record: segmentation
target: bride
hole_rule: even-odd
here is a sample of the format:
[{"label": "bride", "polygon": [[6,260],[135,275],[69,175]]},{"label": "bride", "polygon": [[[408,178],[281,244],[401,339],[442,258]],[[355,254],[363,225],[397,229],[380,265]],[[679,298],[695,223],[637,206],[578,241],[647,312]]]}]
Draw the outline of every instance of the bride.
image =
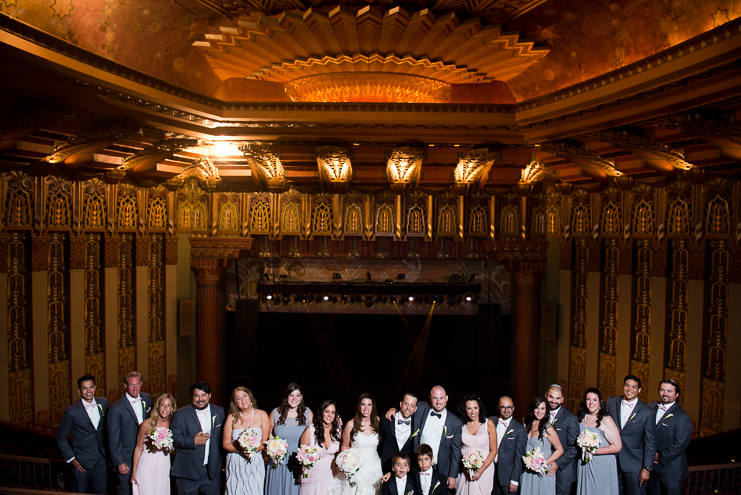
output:
[{"label": "bride", "polygon": [[379,420],[374,399],[371,394],[363,393],[359,399],[354,419],[345,426],[342,437],[341,451],[353,448],[360,453],[362,464],[357,473],[353,476],[354,486],[350,486],[344,475],[340,473],[335,479],[334,487],[332,491],[334,495],[381,495],[382,466],[377,451],[379,443]]}]

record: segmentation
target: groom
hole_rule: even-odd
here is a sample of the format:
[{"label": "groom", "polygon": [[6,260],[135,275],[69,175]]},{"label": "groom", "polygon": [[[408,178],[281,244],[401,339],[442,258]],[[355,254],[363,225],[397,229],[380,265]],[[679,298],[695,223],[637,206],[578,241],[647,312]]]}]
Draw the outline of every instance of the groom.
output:
[{"label": "groom", "polygon": [[218,495],[220,490],[220,478],[223,457],[221,448],[222,428],[226,416],[223,408],[210,404],[211,388],[207,382],[199,381],[191,386],[192,404],[179,409],[174,413],[171,425],[174,446],[178,449],[172,468],[172,475],[176,480],[177,491],[181,495]]},{"label": "groom", "polygon": [[414,422],[413,415],[417,409],[418,399],[413,393],[406,393],[400,403],[399,416],[392,421],[382,416],[380,423],[381,435],[383,440],[380,455],[384,473],[389,473],[392,469],[392,459],[400,452],[404,452],[413,459],[413,446],[414,440],[411,435],[416,429],[418,425]]}]

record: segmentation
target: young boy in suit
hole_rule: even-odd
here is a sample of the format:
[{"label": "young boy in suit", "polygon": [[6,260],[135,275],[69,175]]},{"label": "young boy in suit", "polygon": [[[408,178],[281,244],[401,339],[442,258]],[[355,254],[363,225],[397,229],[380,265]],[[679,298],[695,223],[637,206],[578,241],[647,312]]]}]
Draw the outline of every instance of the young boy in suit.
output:
[{"label": "young boy in suit", "polygon": [[415,451],[417,461],[418,469],[413,472],[414,481],[418,495],[439,495],[447,493],[447,478],[439,472],[432,466],[433,462],[433,449],[427,444],[420,444]]},{"label": "young boy in suit", "polygon": [[410,468],[410,458],[405,452],[398,452],[391,460],[393,475],[390,479],[383,484],[382,495],[413,495],[415,486],[412,477],[408,475]]}]

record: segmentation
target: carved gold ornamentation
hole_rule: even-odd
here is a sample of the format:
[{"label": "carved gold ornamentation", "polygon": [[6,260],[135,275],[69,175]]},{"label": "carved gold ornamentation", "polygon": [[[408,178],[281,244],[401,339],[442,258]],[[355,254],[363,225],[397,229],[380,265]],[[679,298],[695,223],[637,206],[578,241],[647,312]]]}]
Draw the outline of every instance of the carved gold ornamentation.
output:
[{"label": "carved gold ornamentation", "polygon": [[68,272],[65,260],[66,242],[67,233],[53,232],[49,236],[48,304],[48,354],[49,377],[49,416],[52,424],[58,424],[65,410],[70,404],[70,362],[68,346],[70,336],[67,321],[66,309],[69,303],[66,289]]},{"label": "carved gold ornamentation", "polygon": [[618,280],[619,252],[617,239],[611,238],[603,240],[603,256],[601,310],[601,318],[599,352],[599,384],[601,392],[606,396],[615,395],[615,387],[617,382],[616,369],[619,285]]},{"label": "carved gold ornamentation", "polygon": [[5,174],[6,188],[6,197],[7,227],[32,227],[33,217],[34,180],[31,176],[23,172],[17,171],[12,171]]},{"label": "carved gold ornamentation", "polygon": [[716,240],[710,242],[708,246],[710,253],[709,265],[710,271],[706,287],[706,317],[703,342],[703,386],[700,416],[701,420],[700,428],[704,430],[711,430],[717,433],[724,431],[724,413],[727,352],[727,346],[729,325],[728,316],[729,291],[728,276],[729,260],[728,241],[724,240]]},{"label": "carved gold ornamentation", "polygon": [[[635,260],[633,274],[633,289],[634,299],[632,307],[631,348],[630,373],[646,380],[649,376],[652,299],[652,251],[649,239],[636,239],[635,244]],[[648,387],[644,387],[641,392],[641,400],[648,401],[650,397]]]},{"label": "carved gold ornamentation", "polygon": [[104,332],[102,325],[102,288],[101,281],[102,265],[101,261],[102,233],[88,233],[85,237],[85,266],[84,270],[85,282],[84,304],[85,312],[85,370],[94,377],[97,385],[96,396],[106,397]]},{"label": "carved gold ornamentation", "polygon": [[488,236],[489,226],[489,196],[482,192],[478,192],[470,195],[466,198],[468,207],[468,220],[467,225],[468,229],[467,236],[480,237],[484,237]]},{"label": "carved gold ornamentation", "polygon": [[263,195],[255,194],[250,196],[249,205],[250,203],[250,232],[254,234],[268,234],[270,231],[271,220],[270,195]]},{"label": "carved gold ornamentation", "polygon": [[312,199],[312,235],[331,235],[332,223],[332,204],[331,197],[327,195],[315,195]]},{"label": "carved gold ornamentation", "polygon": [[691,232],[691,222],[692,206],[691,202],[692,196],[692,188],[688,183],[677,181],[666,188],[666,199],[667,203],[666,212],[666,232],[668,236],[690,236]]},{"label": "carved gold ornamentation", "polygon": [[345,214],[344,231],[346,235],[363,235],[363,218],[362,201],[359,203],[353,202],[346,207]]},{"label": "carved gold ornamentation", "polygon": [[82,185],[83,197],[83,220],[82,224],[84,229],[105,229],[107,224],[107,187],[104,182],[96,178],[86,182]]},{"label": "carved gold ornamentation", "polygon": [[167,228],[169,222],[167,198],[167,190],[162,187],[161,187],[148,190],[147,219],[148,229],[153,230],[163,230]]},{"label": "carved gold ornamentation", "polygon": [[301,257],[301,252],[298,243],[298,236],[293,236],[291,239],[290,248],[289,246],[288,256],[297,258]]},{"label": "carved gold ornamentation", "polygon": [[561,142],[549,142],[541,145],[540,150],[552,153],[553,155],[565,158],[578,166],[585,166],[597,169],[605,174],[609,177],[616,178],[621,176],[621,172],[616,169],[614,161],[604,158],[597,154],[590,151],[584,147],[569,146]]},{"label": "carved gold ornamentation", "polygon": [[394,194],[401,195],[405,194],[412,190],[417,184],[419,179],[422,163],[424,156],[423,150],[417,148],[407,147],[393,148],[388,160],[385,172],[385,177],[390,189]]},{"label": "carved gold ornamentation", "polygon": [[488,149],[475,149],[470,151],[467,155],[459,159],[453,174],[453,181],[451,185],[452,190],[459,196],[464,196],[473,192],[480,186],[480,182],[483,176],[488,173],[492,166],[499,158],[499,153],[493,152]]},{"label": "carved gold ornamentation", "polygon": [[125,374],[136,368],[135,298],[134,289],[134,272],[135,238],[133,234],[123,233],[119,235],[118,258],[118,288],[117,293],[118,307],[117,323],[118,331],[118,340],[117,344],[118,354],[118,383],[123,383]]},{"label": "carved gold ornamentation", "polygon": [[591,220],[590,197],[585,191],[578,189],[571,195],[571,220],[570,224],[572,236],[586,236],[591,235]]},{"label": "carved gold ornamentation", "polygon": [[71,227],[72,209],[72,200],[74,188],[74,184],[70,181],[52,176],[45,178],[47,189],[47,198],[46,202],[47,216],[47,223],[48,227]]},{"label": "carved gold ornamentation", "polygon": [[731,224],[733,216],[733,184],[729,181],[719,178],[713,178],[704,185],[704,200],[703,202],[705,214],[704,222],[705,234],[710,237],[715,236],[720,236],[727,237],[731,235]]},{"label": "carved gold ornamentation", "polygon": [[622,200],[620,192],[617,188],[611,187],[600,193],[600,234],[607,236],[621,236],[623,228],[622,213],[621,204]]},{"label": "carved gold ornamentation", "polygon": [[641,134],[634,134],[627,132],[610,132],[599,133],[601,138],[613,146],[624,148],[632,153],[645,158],[665,161],[678,170],[689,170],[693,168],[693,165],[685,161],[684,154],[674,149],[670,146],[660,140],[646,137]]},{"label": "carved gold ornamentation", "polygon": [[301,195],[295,190],[280,195],[281,216],[280,229],[282,235],[301,235]]},{"label": "carved gold ornamentation", "polygon": [[218,200],[219,205],[218,218],[218,228],[221,233],[233,234],[238,232],[240,227],[240,205],[239,196],[236,194],[230,193],[232,194],[220,194]]},{"label": "carved gold ornamentation", "polygon": [[177,222],[178,230],[182,232],[201,231],[207,231],[209,223],[209,206],[208,195],[198,185],[196,179],[190,179],[183,188],[178,191],[177,196]]},{"label": "carved gold ornamentation", "polygon": [[395,230],[396,206],[394,197],[390,192],[384,191],[374,196],[373,200],[374,210],[374,234],[377,236],[393,236]]},{"label": "carved gold ornamentation", "polygon": [[322,237],[317,254],[321,258],[327,258],[331,257],[331,252],[329,246],[329,241],[327,237]]},{"label": "carved gold ornamentation", "polygon": [[438,237],[455,237],[458,233],[459,228],[458,221],[458,198],[449,193],[438,195],[435,199],[437,224],[436,233]]},{"label": "carved gold ornamentation", "polygon": [[8,282],[7,286],[8,294],[8,327],[9,397],[10,423],[32,422],[34,418],[33,386],[32,379],[30,330],[29,332],[28,295],[29,259],[28,250],[29,234],[24,232],[10,232],[8,240]]},{"label": "carved gold ornamentation", "polygon": [[412,194],[405,196],[405,206],[406,228],[405,232],[407,236],[421,237],[425,235],[427,227],[427,195],[415,190]]},{"label": "carved gold ornamentation", "polygon": [[522,198],[512,192],[508,192],[498,198],[499,220],[499,231],[502,238],[510,238],[519,237],[521,233],[521,223],[520,214]]},{"label": "carved gold ornamentation", "polygon": [[348,190],[352,183],[353,173],[349,153],[346,148],[334,146],[323,146],[315,149],[314,154],[317,160],[319,176],[323,186],[330,192],[334,194],[341,194]]},{"label": "carved gold ornamentation", "polygon": [[[667,326],[665,375],[677,381],[681,390],[685,389],[685,382],[688,324],[688,260],[687,241],[683,239],[670,239],[669,244],[670,257],[669,280],[669,321]],[[683,402],[682,394],[678,401]]]},{"label": "carved gold ornamentation", "polygon": [[655,205],[655,195],[653,189],[644,184],[640,184],[632,191],[631,198],[632,205],[631,212],[631,226],[633,235],[644,235],[649,236],[654,234],[655,230],[655,216],[656,212]]},{"label": "carved gold ornamentation", "polygon": [[348,251],[347,257],[350,259],[355,259],[360,257],[360,252],[357,240],[359,240],[355,237],[352,237],[352,238]]},{"label": "carved gold ornamentation", "polygon": [[163,234],[151,234],[149,241],[148,294],[148,378],[151,396],[158,396],[167,391],[165,362],[164,298],[165,294],[164,273],[165,240]]},{"label": "carved gold ornamentation", "polygon": [[252,172],[258,179],[263,188],[269,192],[276,193],[282,193],[288,190],[290,186],[286,178],[284,169],[279,158],[270,148],[261,146],[252,145],[248,145],[240,148],[248,159]]},{"label": "carved gold ornamentation", "polygon": [[138,192],[136,188],[125,184],[117,189],[117,198],[118,202],[117,209],[117,228],[122,229],[136,229],[138,221]]},{"label": "carved gold ornamentation", "polygon": [[571,405],[580,401],[586,387],[586,362],[587,328],[588,290],[588,264],[589,252],[586,239],[575,239],[573,248],[575,257],[572,275],[572,299],[570,343],[569,388],[569,400]]},{"label": "carved gold ornamentation", "polygon": [[337,73],[320,74],[293,80],[286,84],[287,92],[292,101],[307,102],[365,102],[408,103],[444,103],[448,102],[452,93],[452,86],[445,82],[429,78],[406,74],[382,73],[375,73],[365,72],[361,78],[357,74]]}]

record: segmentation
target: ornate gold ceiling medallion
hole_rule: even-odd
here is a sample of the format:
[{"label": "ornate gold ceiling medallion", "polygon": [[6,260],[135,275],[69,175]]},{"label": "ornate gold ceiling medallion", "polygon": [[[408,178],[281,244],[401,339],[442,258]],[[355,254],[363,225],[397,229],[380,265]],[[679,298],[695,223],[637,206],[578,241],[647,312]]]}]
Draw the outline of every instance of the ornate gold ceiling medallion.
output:
[{"label": "ornate gold ceiling medallion", "polygon": [[424,158],[424,153],[422,149],[410,147],[400,147],[393,149],[387,161],[386,176],[386,180],[391,191],[398,195],[402,195],[412,190],[417,184],[419,180],[422,162]]},{"label": "ornate gold ceiling medallion", "polygon": [[483,148],[469,151],[467,155],[460,159],[453,173],[453,181],[451,185],[452,190],[459,196],[464,196],[474,191],[479,187],[482,177],[489,171],[491,167],[499,158],[500,154]]},{"label": "ornate gold ceiling medallion", "polygon": [[261,185],[268,191],[272,193],[281,193],[287,191],[290,187],[286,178],[284,169],[278,156],[269,148],[255,145],[246,145],[240,148],[248,159],[252,172],[259,180]]},{"label": "ornate gold ceiling medallion", "polygon": [[451,92],[451,85],[447,83],[433,79],[403,74],[371,73],[352,74],[346,73],[336,73],[304,77],[294,80],[286,84],[286,91],[292,101],[311,102],[373,102],[396,103],[445,103],[450,100]]},{"label": "ornate gold ceiling medallion", "polygon": [[352,183],[353,175],[350,156],[346,148],[334,146],[324,146],[315,149],[314,153],[316,157],[319,171],[320,180],[325,188],[334,194],[340,194],[345,192],[349,188]]}]

